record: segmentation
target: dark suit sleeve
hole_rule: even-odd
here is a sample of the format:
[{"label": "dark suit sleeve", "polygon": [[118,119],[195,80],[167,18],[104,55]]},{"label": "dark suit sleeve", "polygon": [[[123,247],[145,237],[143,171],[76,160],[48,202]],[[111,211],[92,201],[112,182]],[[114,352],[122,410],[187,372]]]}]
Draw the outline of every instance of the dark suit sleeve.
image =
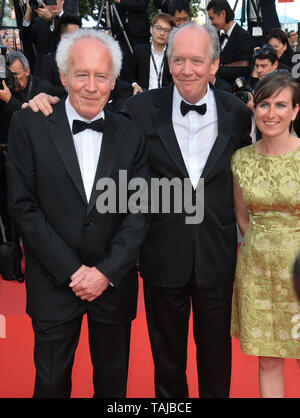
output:
[{"label": "dark suit sleeve", "polygon": [[21,109],[22,103],[16,98],[12,95],[9,101],[8,102],[4,104],[4,110],[7,115],[12,115],[13,112]]},{"label": "dark suit sleeve", "polygon": [[53,73],[52,64],[52,56],[50,55],[45,55],[42,62],[41,73],[40,72],[42,80],[47,80],[50,84],[54,85],[55,81],[55,78]]},{"label": "dark suit sleeve", "polygon": [[137,77],[138,79],[138,67],[137,54],[136,45],[133,49],[133,53],[131,59],[124,62],[123,75],[124,79],[131,84],[134,82],[138,82]]},{"label": "dark suit sleeve", "polygon": [[[144,209],[141,213],[134,213],[130,210],[120,225],[117,232],[112,241],[107,256],[95,267],[100,271],[106,275],[113,284],[117,287],[121,285],[123,280],[132,268],[132,267],[138,263],[139,252],[143,242],[149,229],[150,219],[149,211],[150,201],[149,195],[150,187],[142,194],[146,197]],[[150,182],[150,175],[147,161],[148,157],[145,145],[144,135],[138,129],[136,133],[131,131],[131,134],[138,135],[139,141],[139,145],[137,149],[132,167],[130,169],[130,175],[128,175],[128,182],[132,179],[144,179],[149,186]],[[134,191],[128,194],[129,199]]]},{"label": "dark suit sleeve", "polygon": [[10,127],[8,139],[8,202],[11,215],[24,241],[32,254],[50,275],[51,279],[59,285],[67,281],[74,272],[83,264],[75,253],[61,238],[58,233],[50,225],[47,221],[40,206],[37,191],[35,165],[35,157],[30,139],[20,117],[21,112],[17,112],[13,116]]}]

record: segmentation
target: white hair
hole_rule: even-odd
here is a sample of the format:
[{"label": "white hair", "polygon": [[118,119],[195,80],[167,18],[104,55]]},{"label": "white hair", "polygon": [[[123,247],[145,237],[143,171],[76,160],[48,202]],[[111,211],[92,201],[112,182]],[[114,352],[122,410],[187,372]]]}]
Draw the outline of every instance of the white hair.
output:
[{"label": "white hair", "polygon": [[[79,29],[68,35],[65,35],[61,40],[58,45],[56,53],[56,59],[58,67],[60,72],[66,75],[68,71],[70,48],[78,41],[84,39],[95,39],[102,43],[103,45],[107,47],[111,55],[113,68],[113,74],[112,74],[114,78],[118,77],[121,69],[122,61],[122,52],[118,42],[111,36],[102,31],[98,31],[94,29],[88,29]],[[91,51],[91,59],[93,59],[93,51]]]}]

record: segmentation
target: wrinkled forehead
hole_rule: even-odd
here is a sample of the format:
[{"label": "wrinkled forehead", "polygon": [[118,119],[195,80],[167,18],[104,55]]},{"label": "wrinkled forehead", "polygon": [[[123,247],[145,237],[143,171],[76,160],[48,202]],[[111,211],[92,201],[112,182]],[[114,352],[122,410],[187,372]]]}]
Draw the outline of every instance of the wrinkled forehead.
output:
[{"label": "wrinkled forehead", "polygon": [[209,54],[210,40],[209,36],[205,29],[198,27],[184,27],[184,26],[178,30],[174,35],[172,42],[171,57],[175,53],[180,50],[184,52],[190,51],[195,55],[206,53]]}]

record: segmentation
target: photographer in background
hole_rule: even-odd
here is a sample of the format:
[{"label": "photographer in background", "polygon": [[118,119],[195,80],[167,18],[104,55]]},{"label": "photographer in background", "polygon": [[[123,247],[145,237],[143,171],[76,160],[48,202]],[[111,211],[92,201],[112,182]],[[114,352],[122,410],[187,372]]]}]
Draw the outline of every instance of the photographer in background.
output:
[{"label": "photographer in background", "polygon": [[265,75],[277,69],[279,65],[278,57],[276,51],[270,44],[266,44],[259,48],[254,51],[254,65],[252,73],[250,79],[250,87],[254,90],[258,81],[262,79]]},{"label": "photographer in background", "polygon": [[22,29],[23,33],[23,38],[24,50],[25,56],[27,51],[33,45],[35,53],[35,63],[30,59],[30,65],[32,73],[41,76],[41,68],[43,59],[46,54],[55,51],[60,39],[57,30],[57,26],[59,19],[64,13],[63,8],[64,0],[45,0],[42,3],[41,0],[27,0],[26,7],[26,12],[24,16]]},{"label": "photographer in background", "polygon": [[[6,280],[19,279],[21,271],[20,265],[22,254],[19,244],[19,237],[13,224],[10,219],[7,208],[6,160],[5,154],[10,121],[14,111],[21,109],[22,104],[41,92],[52,93],[52,87],[48,82],[31,75],[28,61],[22,53],[17,51],[11,51],[7,56],[6,80],[2,79],[0,91],[0,152],[0,214],[4,228],[5,238],[0,232],[0,245],[6,239],[11,245],[6,247],[5,257],[1,250],[0,264],[4,263],[9,264],[11,269],[17,273],[11,277]],[[3,277],[7,277],[4,271],[2,271]]]},{"label": "photographer in background", "polygon": [[8,68],[14,76],[14,85],[12,89],[8,87],[6,82],[2,79],[2,85],[0,91],[0,111],[2,138],[2,143],[7,143],[7,137],[10,120],[14,111],[21,109],[22,104],[26,102],[39,93],[43,92],[51,94],[53,90],[51,85],[48,82],[30,74],[30,67],[27,59],[20,51],[11,51],[8,55]]},{"label": "photographer in background", "polygon": [[254,60],[252,73],[250,77],[248,82],[242,77],[236,79],[232,87],[232,93],[239,97],[253,112],[253,92],[256,86],[257,82],[270,72],[275,71],[279,67],[278,58],[276,52],[272,46],[267,43],[260,48],[255,49],[253,57]]},{"label": "photographer in background", "polygon": [[[268,44],[266,44],[259,48],[254,51],[254,63],[253,70],[248,82],[242,77],[236,79],[234,85],[233,83],[232,92],[243,101],[249,107],[252,112],[254,112],[254,104],[253,100],[254,90],[258,81],[265,77],[269,73],[276,70],[279,66],[278,57],[273,47]],[[252,123],[251,137],[253,142],[261,138],[261,134],[259,130],[255,127],[254,117]]]}]

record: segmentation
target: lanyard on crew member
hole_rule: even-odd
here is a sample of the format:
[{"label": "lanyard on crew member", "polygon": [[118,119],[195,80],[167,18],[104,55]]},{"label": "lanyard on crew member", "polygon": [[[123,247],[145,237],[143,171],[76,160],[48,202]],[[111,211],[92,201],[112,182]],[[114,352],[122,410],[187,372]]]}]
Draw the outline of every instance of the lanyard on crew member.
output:
[{"label": "lanyard on crew member", "polygon": [[156,63],[151,49],[151,57],[155,71],[157,76],[158,82],[158,88],[162,87],[161,86],[162,70],[164,64],[164,60],[166,55],[166,50],[165,50],[163,58],[161,62],[160,68],[159,72],[158,72]]}]

